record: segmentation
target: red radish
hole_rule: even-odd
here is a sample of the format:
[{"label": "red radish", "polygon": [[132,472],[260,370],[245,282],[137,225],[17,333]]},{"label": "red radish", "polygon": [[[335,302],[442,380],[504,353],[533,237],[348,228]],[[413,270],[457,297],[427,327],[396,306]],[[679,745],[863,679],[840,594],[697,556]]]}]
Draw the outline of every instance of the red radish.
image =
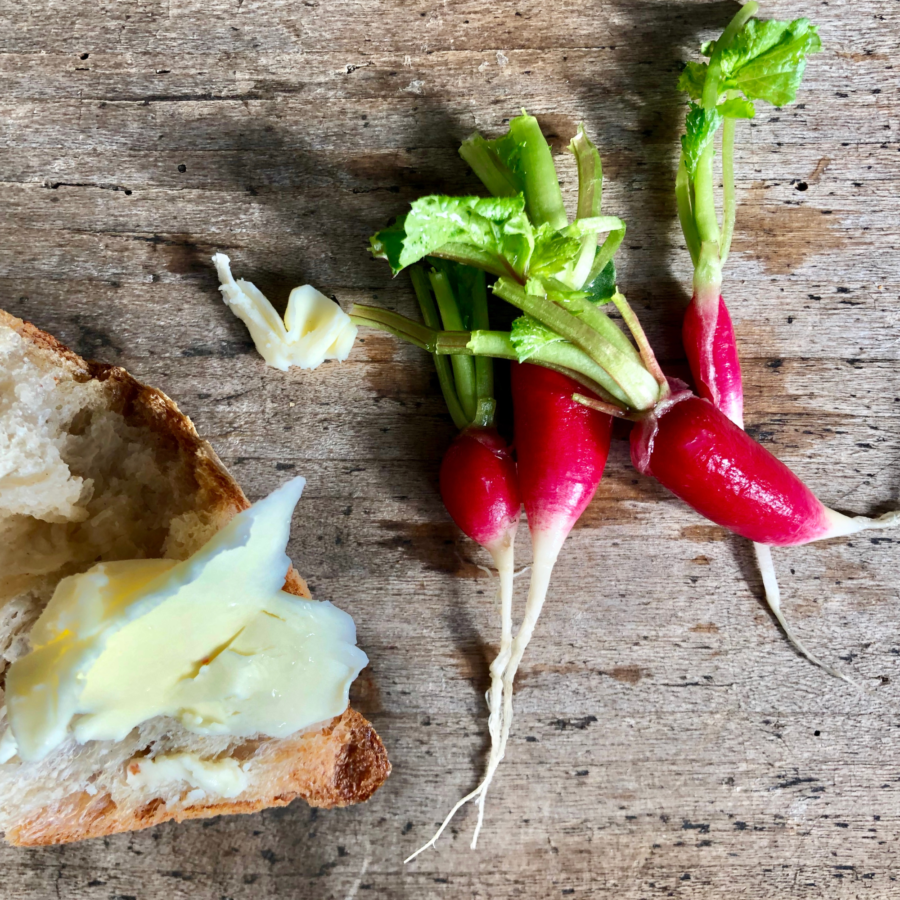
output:
[{"label": "red radish", "polygon": [[472,844],[474,848],[483,819],[484,803],[488,786],[504,755],[512,720],[513,681],[545,601],[551,575],[561,548],[572,528],[592,499],[601,481],[610,446],[612,417],[589,408],[573,400],[573,394],[581,390],[581,385],[561,373],[537,365],[512,363],[512,385],[519,484],[532,537],[533,555],[531,579],[523,620],[513,642],[503,676],[503,709],[500,743],[493,747],[479,801],[479,816]]},{"label": "red radish", "polygon": [[[743,429],[743,394],[740,369],[732,322],[721,293],[722,271],[729,253],[736,220],[734,153],[737,118],[754,117],[754,100],[765,100],[781,107],[793,100],[806,66],[806,55],[822,48],[814,26],[804,19],[788,23],[751,21],[759,4],[749,1],[740,8],[719,39],[703,49],[709,63],[688,63],[678,84],[693,99],[687,117],[675,187],[678,212],[686,243],[694,264],[693,297],[683,319],[683,341],[698,394],[720,409],[734,423]],[[794,636],[781,611],[780,594],[769,544],[753,543],[764,582],[766,600],[790,641],[802,654],[831,673],[839,674],[813,656]],[[719,230],[713,187],[714,132],[722,125],[723,224]],[[761,29],[767,30],[768,40],[755,42],[747,36],[760,33]],[[740,77],[737,70],[745,66],[753,71],[752,77]],[[785,53],[783,40],[791,45],[791,54]],[[743,99],[733,86],[742,83]],[[808,522],[805,528],[815,530],[815,526]]]},{"label": "red radish", "polygon": [[757,543],[768,545],[797,545],[874,528],[892,527],[900,521],[900,512],[889,513],[876,519],[859,516],[847,517],[824,506],[793,472],[709,402],[685,390],[676,390],[649,416],[636,423],[631,435],[632,462],[640,472],[654,477],[705,517]]},{"label": "red radish", "polygon": [[445,454],[440,471],[440,490],[445,507],[459,528],[469,537],[486,548],[496,560],[511,545],[516,529],[521,506],[514,462],[505,441],[494,429],[471,426],[460,433]]},{"label": "red radish", "polygon": [[720,409],[738,426],[743,427],[743,394],[741,372],[733,325],[723,297],[716,294],[707,297],[700,291],[695,291],[684,317],[682,334],[683,342],[698,393],[702,397],[707,399]]},{"label": "red radish", "polygon": [[[499,745],[502,716],[502,676],[507,663],[512,642],[512,611],[514,564],[514,544],[521,507],[516,467],[505,441],[493,428],[481,428],[473,426],[466,429],[457,437],[444,456],[440,473],[440,490],[445,507],[459,528],[470,538],[483,546],[492,556],[499,575],[501,606],[501,639],[499,651],[490,668],[491,684],[487,699],[489,710],[489,731],[493,748]],[[486,790],[487,779],[462,802]]]},{"label": "red radish", "polygon": [[[443,394],[455,423],[462,429],[445,454],[440,471],[440,492],[446,509],[462,532],[489,551],[498,571],[501,608],[501,647],[490,668],[491,684],[487,697],[492,752],[498,746],[501,736],[503,675],[512,642],[512,610],[514,567],[514,544],[521,507],[515,463],[506,443],[493,426],[494,412],[492,360],[454,357],[452,370],[446,357],[434,356]],[[485,329],[489,326],[484,274],[453,265],[432,269],[428,276],[418,267],[412,271],[413,283],[427,327],[461,328],[465,325],[464,309],[473,323]],[[407,862],[435,843],[460,807],[482,793],[484,782],[455,805],[431,840],[409,857]],[[475,412],[467,415],[465,407]]]},{"label": "red radish", "polygon": [[779,591],[770,545],[796,545],[865,530],[892,527],[900,523],[900,512],[889,513],[875,519],[859,516],[850,518],[824,506],[807,486],[787,467],[708,401],[694,396],[688,390],[677,390],[659,405],[653,415],[636,424],[631,433],[632,460],[638,470],[653,477],[707,518],[753,541],[769,607],[792,644],[804,656],[830,674],[854,684],[852,680],[811,653],[793,633],[782,612]]}]

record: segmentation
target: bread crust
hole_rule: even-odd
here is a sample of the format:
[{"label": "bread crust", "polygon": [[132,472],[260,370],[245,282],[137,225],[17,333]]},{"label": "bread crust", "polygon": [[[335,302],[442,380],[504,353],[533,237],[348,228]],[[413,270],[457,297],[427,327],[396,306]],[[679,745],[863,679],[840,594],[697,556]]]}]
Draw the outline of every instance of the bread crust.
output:
[{"label": "bread crust", "polygon": [[[366,801],[384,782],[392,770],[385,749],[373,727],[361,714],[349,708],[320,729],[283,739],[265,739],[253,742],[254,785],[259,791],[253,798],[170,806],[158,799],[136,808],[118,807],[108,793],[75,792],[53,807],[44,808],[5,832],[6,841],[17,846],[36,846],[58,844],[146,828],[170,820],[176,821],[258,811],[269,806],[284,806],[299,797],[316,807],[333,808]],[[111,408],[122,415],[129,423],[146,427],[165,439],[176,442],[179,455],[186,461],[206,507],[215,511],[221,527],[235,514],[249,507],[249,501],[208,442],[201,439],[192,423],[163,392],[139,382],[120,367],[84,360],[52,336],[0,309],[0,326],[11,328],[36,347],[53,354],[55,365],[65,367],[77,381],[95,380],[104,384]],[[298,596],[311,597],[305,581],[292,566],[286,575],[285,590]]]}]

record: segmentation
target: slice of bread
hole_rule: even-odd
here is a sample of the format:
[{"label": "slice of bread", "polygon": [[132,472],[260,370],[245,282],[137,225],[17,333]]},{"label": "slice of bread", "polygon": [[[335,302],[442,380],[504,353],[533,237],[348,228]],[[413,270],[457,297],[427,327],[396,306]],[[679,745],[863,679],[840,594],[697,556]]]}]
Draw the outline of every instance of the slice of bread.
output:
[{"label": "slice of bread", "polygon": [[[86,570],[100,560],[189,557],[249,502],[214,452],[166,394],[137,382],[121,368],[85,361],[38,328],[0,310],[0,737],[7,727],[2,691],[7,667],[29,650],[28,633],[62,577]],[[71,738],[41,762],[25,763],[15,757],[0,766],[0,828],[8,842],[19,845],[56,844],[147,827],[165,821],[253,811],[303,798],[316,807],[342,806],[367,800],[389,775],[390,765],[378,735],[362,716],[349,709],[331,722],[285,739],[195,735],[167,717],[146,721],[121,742],[95,741],[80,745]],[[233,798],[218,797],[183,781],[153,788],[127,775],[143,760],[173,753],[191,753],[205,761],[235,760],[247,777],[247,789]],[[287,574],[285,589],[299,596],[310,596],[304,581],[293,568]]]}]

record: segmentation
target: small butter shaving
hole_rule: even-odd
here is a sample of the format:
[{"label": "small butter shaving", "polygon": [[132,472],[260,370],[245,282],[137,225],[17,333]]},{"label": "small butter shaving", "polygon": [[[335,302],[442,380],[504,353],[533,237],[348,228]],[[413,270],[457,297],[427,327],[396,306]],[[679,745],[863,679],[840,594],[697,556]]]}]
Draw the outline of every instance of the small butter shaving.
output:
[{"label": "small butter shaving", "polygon": [[227,305],[247,326],[257,349],[268,365],[284,371],[293,366],[303,369],[314,369],[327,359],[342,361],[348,357],[357,335],[357,328],[346,313],[333,301],[309,285],[296,288],[290,294],[284,319],[280,317],[270,302],[254,284],[244,280],[234,280],[228,255],[217,253],[212,257],[221,285],[220,290]]}]

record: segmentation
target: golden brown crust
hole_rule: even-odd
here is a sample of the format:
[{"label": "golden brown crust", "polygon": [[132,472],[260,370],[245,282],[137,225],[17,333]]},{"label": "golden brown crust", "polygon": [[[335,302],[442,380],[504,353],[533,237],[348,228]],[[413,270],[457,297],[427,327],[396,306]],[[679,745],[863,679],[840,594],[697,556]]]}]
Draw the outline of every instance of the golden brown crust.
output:
[{"label": "golden brown crust", "polygon": [[[301,796],[312,806],[331,808],[366,801],[383,783],[392,770],[384,746],[370,722],[350,708],[320,730],[286,739],[259,741],[252,764],[264,767],[260,792],[253,798],[170,808],[159,799],[136,809],[118,807],[107,792],[92,797],[86,792],[75,793],[51,809],[45,809],[5,833],[6,840],[14,845],[31,846],[58,844],[149,827],[167,821],[258,811],[269,806],[282,806]],[[0,310],[0,326],[10,327],[40,349],[52,352],[78,380],[96,379],[108,388],[110,408],[119,412],[129,423],[149,428],[162,439],[176,443],[179,454],[187,461],[205,505],[220,512],[223,523],[250,505],[240,487],[221,462],[210,444],[199,437],[192,423],[163,392],[140,383],[120,367],[86,361],[37,327]],[[305,581],[292,566],[286,575],[285,590],[307,598],[311,597]]]},{"label": "golden brown crust", "polygon": [[300,796],[313,806],[329,808],[344,806],[365,801],[377,790],[390,773],[390,766],[384,746],[369,721],[350,708],[323,729],[292,738],[267,742],[257,751],[264,773],[260,793],[251,799],[226,801],[171,808],[158,799],[137,808],[118,808],[107,793],[92,796],[83,791],[72,795],[52,810],[44,810],[7,832],[6,839],[17,846],[37,846],[63,843],[145,828],[173,819],[180,822],[186,819],[255,812],[271,806],[285,806]]}]

